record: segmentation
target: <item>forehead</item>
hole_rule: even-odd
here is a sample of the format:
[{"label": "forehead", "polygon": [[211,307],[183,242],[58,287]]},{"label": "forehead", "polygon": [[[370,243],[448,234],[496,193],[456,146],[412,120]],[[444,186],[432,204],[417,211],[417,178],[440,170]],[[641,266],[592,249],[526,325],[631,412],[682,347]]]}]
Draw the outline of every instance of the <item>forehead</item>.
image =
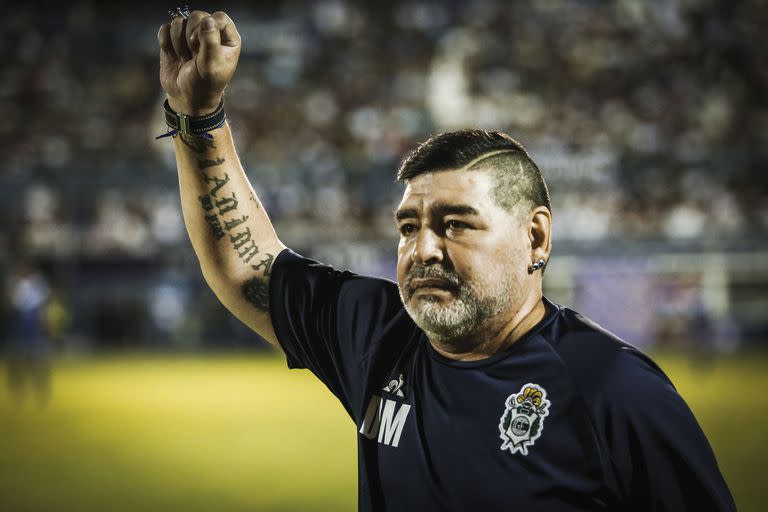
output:
[{"label": "forehead", "polygon": [[425,208],[434,203],[461,203],[470,205],[481,211],[485,210],[491,203],[489,199],[494,184],[493,179],[488,173],[481,171],[447,170],[421,174],[411,179],[407,185],[399,208]]}]

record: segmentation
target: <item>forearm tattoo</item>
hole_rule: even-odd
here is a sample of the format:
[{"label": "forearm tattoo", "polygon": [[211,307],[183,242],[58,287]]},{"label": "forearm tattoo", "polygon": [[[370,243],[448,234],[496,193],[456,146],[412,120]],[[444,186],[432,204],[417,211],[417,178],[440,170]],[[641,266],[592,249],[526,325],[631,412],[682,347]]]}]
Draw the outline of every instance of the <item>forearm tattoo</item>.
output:
[{"label": "forearm tattoo", "polygon": [[193,151],[197,153],[203,153],[210,149],[215,149],[216,147],[213,142],[213,140],[205,137],[195,135],[183,134],[183,133],[179,135],[183,143]]},{"label": "forearm tattoo", "polygon": [[223,177],[219,177],[214,175],[209,175],[203,172],[203,176],[206,183],[214,185],[210,191],[210,194],[214,197],[216,197],[221,188],[229,182],[229,176],[225,173]]},{"label": "forearm tattoo", "polygon": [[[269,308],[269,286],[268,279],[274,259],[274,255],[260,250],[253,238],[252,232],[247,223],[250,217],[239,212],[239,201],[235,192],[223,190],[231,179],[226,173],[222,175],[216,174],[216,169],[226,161],[221,156],[210,159],[198,159],[197,163],[203,179],[208,186],[208,193],[202,195],[198,198],[204,213],[204,219],[209,225],[216,240],[220,240],[226,236],[232,249],[242,262],[249,265],[257,274],[242,285],[242,296],[257,309],[266,312]],[[200,153],[210,148],[215,148],[211,141],[197,137],[186,137],[182,134],[182,139],[187,146]],[[202,144],[209,144],[203,148]],[[251,200],[255,200],[251,194]]]},{"label": "forearm tattoo", "polygon": [[205,169],[223,164],[226,160],[223,158],[216,158],[215,160],[207,159],[198,159],[198,163],[201,171],[205,170]]},{"label": "forearm tattoo", "polygon": [[242,287],[242,291],[244,298],[256,308],[262,311],[269,311],[269,286],[267,280],[260,278],[253,278],[246,282]]},{"label": "forearm tattoo", "polygon": [[251,264],[252,269],[257,271],[263,268],[263,272],[264,276],[269,276],[270,274],[272,264],[274,260],[274,256],[269,253],[264,253],[264,258],[255,265]]},{"label": "forearm tattoo", "polygon": [[[225,234],[217,215],[214,213],[209,213],[204,216],[204,218],[211,227],[214,237],[219,240],[225,236]],[[209,195],[202,195],[198,198],[201,203],[203,210],[209,212],[214,208]]]}]

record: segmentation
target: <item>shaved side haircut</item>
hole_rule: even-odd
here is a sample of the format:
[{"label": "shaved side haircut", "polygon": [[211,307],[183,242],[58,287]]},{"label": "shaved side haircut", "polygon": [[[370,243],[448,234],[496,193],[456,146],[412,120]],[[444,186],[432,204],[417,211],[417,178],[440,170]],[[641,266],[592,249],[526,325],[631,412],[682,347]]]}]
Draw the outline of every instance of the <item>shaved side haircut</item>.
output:
[{"label": "shaved side haircut", "polygon": [[469,171],[481,170],[488,172],[494,178],[495,184],[492,194],[494,202],[500,207],[512,212],[526,213],[538,206],[544,206],[552,211],[549,191],[539,169],[522,145],[506,134],[496,131],[474,130],[462,130],[436,135],[423,142],[404,159],[397,173],[397,181],[407,183],[416,176],[430,172],[461,169]]}]

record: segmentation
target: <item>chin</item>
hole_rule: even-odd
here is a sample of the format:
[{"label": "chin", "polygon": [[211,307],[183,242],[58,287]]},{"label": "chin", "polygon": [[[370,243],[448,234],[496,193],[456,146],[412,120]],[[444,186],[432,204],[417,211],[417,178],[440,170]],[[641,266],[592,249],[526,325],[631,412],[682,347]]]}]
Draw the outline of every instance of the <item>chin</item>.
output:
[{"label": "chin", "polygon": [[475,322],[472,321],[472,316],[465,306],[452,301],[448,304],[443,304],[444,301],[438,298],[426,297],[416,300],[412,299],[406,306],[406,310],[416,325],[431,337],[446,340],[461,338],[469,334],[473,329]]}]

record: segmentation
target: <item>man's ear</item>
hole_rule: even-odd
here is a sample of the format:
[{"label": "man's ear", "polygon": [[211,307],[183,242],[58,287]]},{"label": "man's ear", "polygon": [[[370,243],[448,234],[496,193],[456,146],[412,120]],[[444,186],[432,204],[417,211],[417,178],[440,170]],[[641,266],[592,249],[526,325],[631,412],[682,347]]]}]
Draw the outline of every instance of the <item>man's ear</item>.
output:
[{"label": "man's ear", "polygon": [[541,259],[543,259],[545,263],[549,260],[551,249],[552,221],[552,216],[550,210],[542,205],[533,209],[529,214],[530,219],[528,232],[529,240],[531,244],[531,264],[535,263]]}]

